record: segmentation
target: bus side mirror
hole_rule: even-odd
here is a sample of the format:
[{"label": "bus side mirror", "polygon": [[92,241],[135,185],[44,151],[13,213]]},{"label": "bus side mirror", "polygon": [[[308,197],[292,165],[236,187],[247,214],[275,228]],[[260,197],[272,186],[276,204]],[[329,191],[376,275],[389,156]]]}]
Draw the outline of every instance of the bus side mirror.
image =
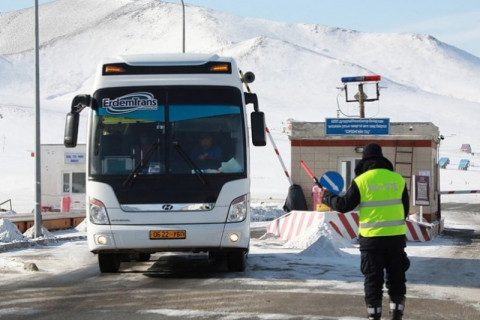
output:
[{"label": "bus side mirror", "polygon": [[266,144],[266,132],[265,117],[263,112],[257,111],[255,111],[251,113],[251,124],[252,138],[252,142],[254,146],[265,146]]},{"label": "bus side mirror", "polygon": [[65,147],[69,148],[73,148],[76,147],[77,143],[78,134],[79,122],[79,117],[80,117],[79,113],[73,113],[71,112],[67,114],[66,119],[65,128],[64,139],[64,143]]},{"label": "bus side mirror", "polygon": [[84,94],[75,96],[72,102],[71,108],[71,112],[67,114],[66,119],[64,137],[64,143],[65,147],[70,148],[76,147],[77,143],[80,113],[84,108],[89,106],[92,100],[90,95],[82,95]]}]

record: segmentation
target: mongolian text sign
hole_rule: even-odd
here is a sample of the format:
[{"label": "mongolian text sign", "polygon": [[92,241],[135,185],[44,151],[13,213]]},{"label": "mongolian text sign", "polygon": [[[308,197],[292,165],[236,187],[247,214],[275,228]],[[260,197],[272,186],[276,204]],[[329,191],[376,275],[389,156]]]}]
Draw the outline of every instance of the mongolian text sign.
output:
[{"label": "mongolian text sign", "polygon": [[388,118],[351,118],[353,119],[345,118],[327,118],[325,124],[326,131],[326,135],[390,135],[390,123]]}]

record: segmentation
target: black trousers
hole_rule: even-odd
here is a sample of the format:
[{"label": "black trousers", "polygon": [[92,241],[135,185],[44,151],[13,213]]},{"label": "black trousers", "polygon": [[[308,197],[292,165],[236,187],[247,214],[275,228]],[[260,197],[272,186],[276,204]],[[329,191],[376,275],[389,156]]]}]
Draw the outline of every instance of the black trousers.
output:
[{"label": "black trousers", "polygon": [[361,267],[361,271],[364,276],[364,283],[365,301],[367,305],[381,306],[384,284],[385,284],[392,302],[400,302],[404,297],[406,293],[406,278],[405,273],[411,265],[405,251],[406,244],[406,240],[405,236],[391,236],[389,237],[374,237],[370,238],[360,237]]}]

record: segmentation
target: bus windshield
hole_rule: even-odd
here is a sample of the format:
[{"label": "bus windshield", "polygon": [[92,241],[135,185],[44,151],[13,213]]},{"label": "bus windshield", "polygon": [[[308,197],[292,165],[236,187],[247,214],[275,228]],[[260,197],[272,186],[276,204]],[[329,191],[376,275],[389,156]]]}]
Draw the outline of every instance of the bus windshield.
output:
[{"label": "bus windshield", "polygon": [[230,87],[150,87],[110,88],[98,90],[94,96],[97,106],[92,115],[90,142],[90,176],[156,176],[182,174],[213,175],[222,174],[245,173],[245,136],[241,94],[238,89]]}]

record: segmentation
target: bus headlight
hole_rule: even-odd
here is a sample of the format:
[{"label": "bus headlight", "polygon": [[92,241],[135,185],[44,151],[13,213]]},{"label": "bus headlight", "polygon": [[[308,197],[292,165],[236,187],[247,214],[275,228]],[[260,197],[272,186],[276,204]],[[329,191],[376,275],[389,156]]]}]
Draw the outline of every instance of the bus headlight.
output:
[{"label": "bus headlight", "polygon": [[105,245],[109,244],[109,237],[105,235],[101,234],[97,234],[94,236],[95,242],[98,245]]},{"label": "bus headlight", "polygon": [[105,207],[105,205],[100,201],[94,198],[90,198],[89,203],[89,220],[94,224],[110,224],[107,213]]},{"label": "bus headlight", "polygon": [[231,233],[229,236],[229,240],[234,243],[238,242],[240,239],[240,238],[239,234],[235,233]]},{"label": "bus headlight", "polygon": [[242,196],[237,198],[232,201],[230,205],[227,218],[227,222],[240,222],[246,219],[247,215],[247,197],[248,196],[244,195]]}]

